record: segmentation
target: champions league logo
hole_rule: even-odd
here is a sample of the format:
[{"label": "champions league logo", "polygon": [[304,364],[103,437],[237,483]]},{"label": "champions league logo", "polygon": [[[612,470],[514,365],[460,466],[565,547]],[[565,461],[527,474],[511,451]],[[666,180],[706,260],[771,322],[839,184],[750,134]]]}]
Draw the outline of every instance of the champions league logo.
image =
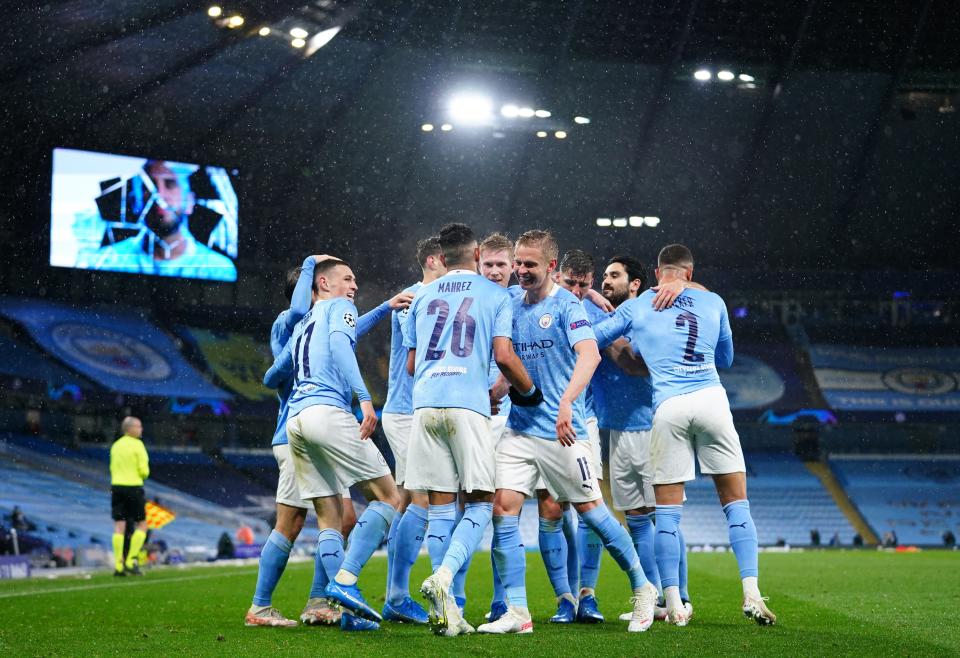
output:
[{"label": "champions league logo", "polygon": [[356,320],[353,314],[348,312],[343,315],[343,320],[346,325],[352,328],[356,327]]},{"label": "champions league logo", "polygon": [[76,323],[65,323],[55,326],[51,331],[51,336],[56,346],[72,358],[89,367],[115,376],[146,381],[164,380],[171,375],[172,369],[164,357],[146,344],[135,338],[105,328]]},{"label": "champions league logo", "polygon": [[953,391],[957,386],[957,382],[950,374],[932,369],[919,367],[909,367],[892,370],[883,375],[883,382],[890,389],[896,392],[917,395],[941,395]]}]

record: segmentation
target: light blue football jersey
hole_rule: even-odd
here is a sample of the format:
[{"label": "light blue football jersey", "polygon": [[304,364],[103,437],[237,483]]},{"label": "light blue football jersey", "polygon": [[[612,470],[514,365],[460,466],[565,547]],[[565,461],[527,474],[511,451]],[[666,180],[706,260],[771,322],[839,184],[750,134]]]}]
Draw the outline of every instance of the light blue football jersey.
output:
[{"label": "light blue football jersey", "polygon": [[[599,425],[603,429],[625,431],[638,431],[652,429],[652,387],[649,377],[640,377],[628,375],[607,356],[602,353],[602,359],[592,379],[590,388]],[[590,304],[584,304],[588,311],[588,315],[595,328],[614,313],[605,312]],[[591,308],[598,309],[592,313]]]},{"label": "light blue football jersey", "polygon": [[[403,343],[402,325],[409,315],[409,308],[391,311],[391,344],[388,373],[388,388],[386,401],[383,408],[383,413],[388,413],[409,415],[413,413],[412,396],[413,377],[407,373],[406,367],[408,350]],[[416,293],[423,284],[418,282],[403,291]]]},{"label": "light blue football jersey", "polygon": [[403,326],[404,345],[410,349],[416,348],[416,362],[412,395],[414,408],[465,408],[490,417],[489,378],[493,339],[497,337],[511,338],[511,307],[509,295],[499,286],[480,275],[466,270],[454,270],[418,290],[410,308],[410,314]]},{"label": "light blue football jersey", "polygon": [[349,299],[338,297],[316,302],[311,310],[296,325],[289,343],[292,347],[294,378],[293,388],[289,401],[289,417],[293,418],[305,408],[316,405],[336,406],[350,413],[353,391],[347,379],[337,366],[330,350],[330,338],[336,331],[346,335],[355,349],[356,342],[357,309]]},{"label": "light blue football jersey", "polygon": [[654,410],[666,399],[721,384],[714,360],[718,343],[733,340],[725,302],[715,293],[686,288],[669,309],[654,311],[652,304],[655,293],[649,290],[634,299],[624,302],[612,317],[596,327],[597,338],[602,347],[622,335],[627,335],[634,349],[641,354],[651,374]]},{"label": "light blue football jersey", "polygon": [[[559,411],[559,402],[568,385],[576,363],[575,345],[582,340],[594,340],[594,335],[583,305],[573,294],[555,284],[547,297],[535,304],[526,304],[524,294],[513,296],[513,347],[545,399],[537,407],[512,407],[507,425],[516,432],[549,440],[556,440],[556,421]],[[582,393],[573,403],[573,425],[578,440],[587,440],[585,401]]]}]

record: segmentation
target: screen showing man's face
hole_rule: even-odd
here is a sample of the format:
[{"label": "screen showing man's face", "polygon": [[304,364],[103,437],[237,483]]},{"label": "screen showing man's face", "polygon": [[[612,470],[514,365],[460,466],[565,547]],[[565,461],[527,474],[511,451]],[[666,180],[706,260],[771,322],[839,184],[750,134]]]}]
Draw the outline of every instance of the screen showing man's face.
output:
[{"label": "screen showing man's face", "polygon": [[183,222],[192,210],[192,194],[184,189],[180,178],[165,164],[161,162],[150,163],[146,168],[146,172],[155,185],[157,192],[157,196],[147,215],[146,220],[147,227],[162,239],[167,237],[177,232]]}]

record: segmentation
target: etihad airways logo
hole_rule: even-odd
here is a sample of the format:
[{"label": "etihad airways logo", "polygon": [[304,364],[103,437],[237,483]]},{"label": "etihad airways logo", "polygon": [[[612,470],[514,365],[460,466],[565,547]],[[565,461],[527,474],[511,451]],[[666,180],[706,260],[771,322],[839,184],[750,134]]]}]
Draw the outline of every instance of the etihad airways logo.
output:
[{"label": "etihad airways logo", "polygon": [[523,352],[535,350],[542,350],[552,348],[554,345],[554,341],[549,339],[544,339],[539,341],[523,342],[513,342],[515,352]]}]

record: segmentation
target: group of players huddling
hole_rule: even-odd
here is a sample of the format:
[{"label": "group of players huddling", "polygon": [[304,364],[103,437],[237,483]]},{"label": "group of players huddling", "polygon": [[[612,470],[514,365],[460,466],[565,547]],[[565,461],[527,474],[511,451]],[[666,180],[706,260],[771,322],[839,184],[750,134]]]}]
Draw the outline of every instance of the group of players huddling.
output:
[{"label": "group of players huddling", "polygon": [[[713,476],[740,571],[743,615],[764,626],[776,622],[758,588],[758,541],[747,498],[744,459],[717,367],[729,367],[733,359],[732,335],[723,299],[692,281],[693,255],[682,245],[668,245],[658,254],[657,285],[649,290],[642,262],[629,256],[612,257],[603,274],[602,295],[593,290],[594,262],[582,251],[569,251],[558,265],[558,244],[548,231],[528,230],[514,243],[497,233],[478,243],[468,225],[449,224],[416,247],[423,279],[361,317],[353,302],[358,283],[348,264],[332,256],[310,256],[288,279],[289,308],[277,317],[270,337],[275,361],[263,381],[279,391],[280,409],[273,448],[279,467],[276,526],[263,547],[255,595],[244,622],[249,626],[297,626],[272,606],[272,596],[311,504],[320,526],[312,587],[299,621],[308,624],[339,624],[343,630],[376,630],[382,620],[427,625],[438,635],[532,633],[525,584],[526,556],[518,528],[524,499],[538,498],[540,551],[558,602],[552,623],[603,623],[595,593],[603,547],[630,579],[631,609],[620,616],[632,633],[646,631],[656,619],[684,627],[694,614],[687,590],[686,551],[680,527],[685,482],[695,478],[695,453],[702,473]],[[355,356],[356,341],[389,314],[393,317],[388,396],[381,418],[395,460],[395,474],[370,439],[378,420]],[[486,528],[492,521],[494,594],[486,621],[475,629],[464,618],[466,573]],[[357,585],[362,568],[386,537],[388,560],[386,603],[381,613],[368,604]],[[626,515],[629,532],[615,519],[602,499],[599,427],[610,431],[609,470],[613,507]],[[425,540],[433,572],[420,586],[427,610],[410,598],[409,574]],[[348,487],[357,485],[369,503],[358,520],[354,514]],[[358,423],[350,405],[356,394],[363,419]]]}]

